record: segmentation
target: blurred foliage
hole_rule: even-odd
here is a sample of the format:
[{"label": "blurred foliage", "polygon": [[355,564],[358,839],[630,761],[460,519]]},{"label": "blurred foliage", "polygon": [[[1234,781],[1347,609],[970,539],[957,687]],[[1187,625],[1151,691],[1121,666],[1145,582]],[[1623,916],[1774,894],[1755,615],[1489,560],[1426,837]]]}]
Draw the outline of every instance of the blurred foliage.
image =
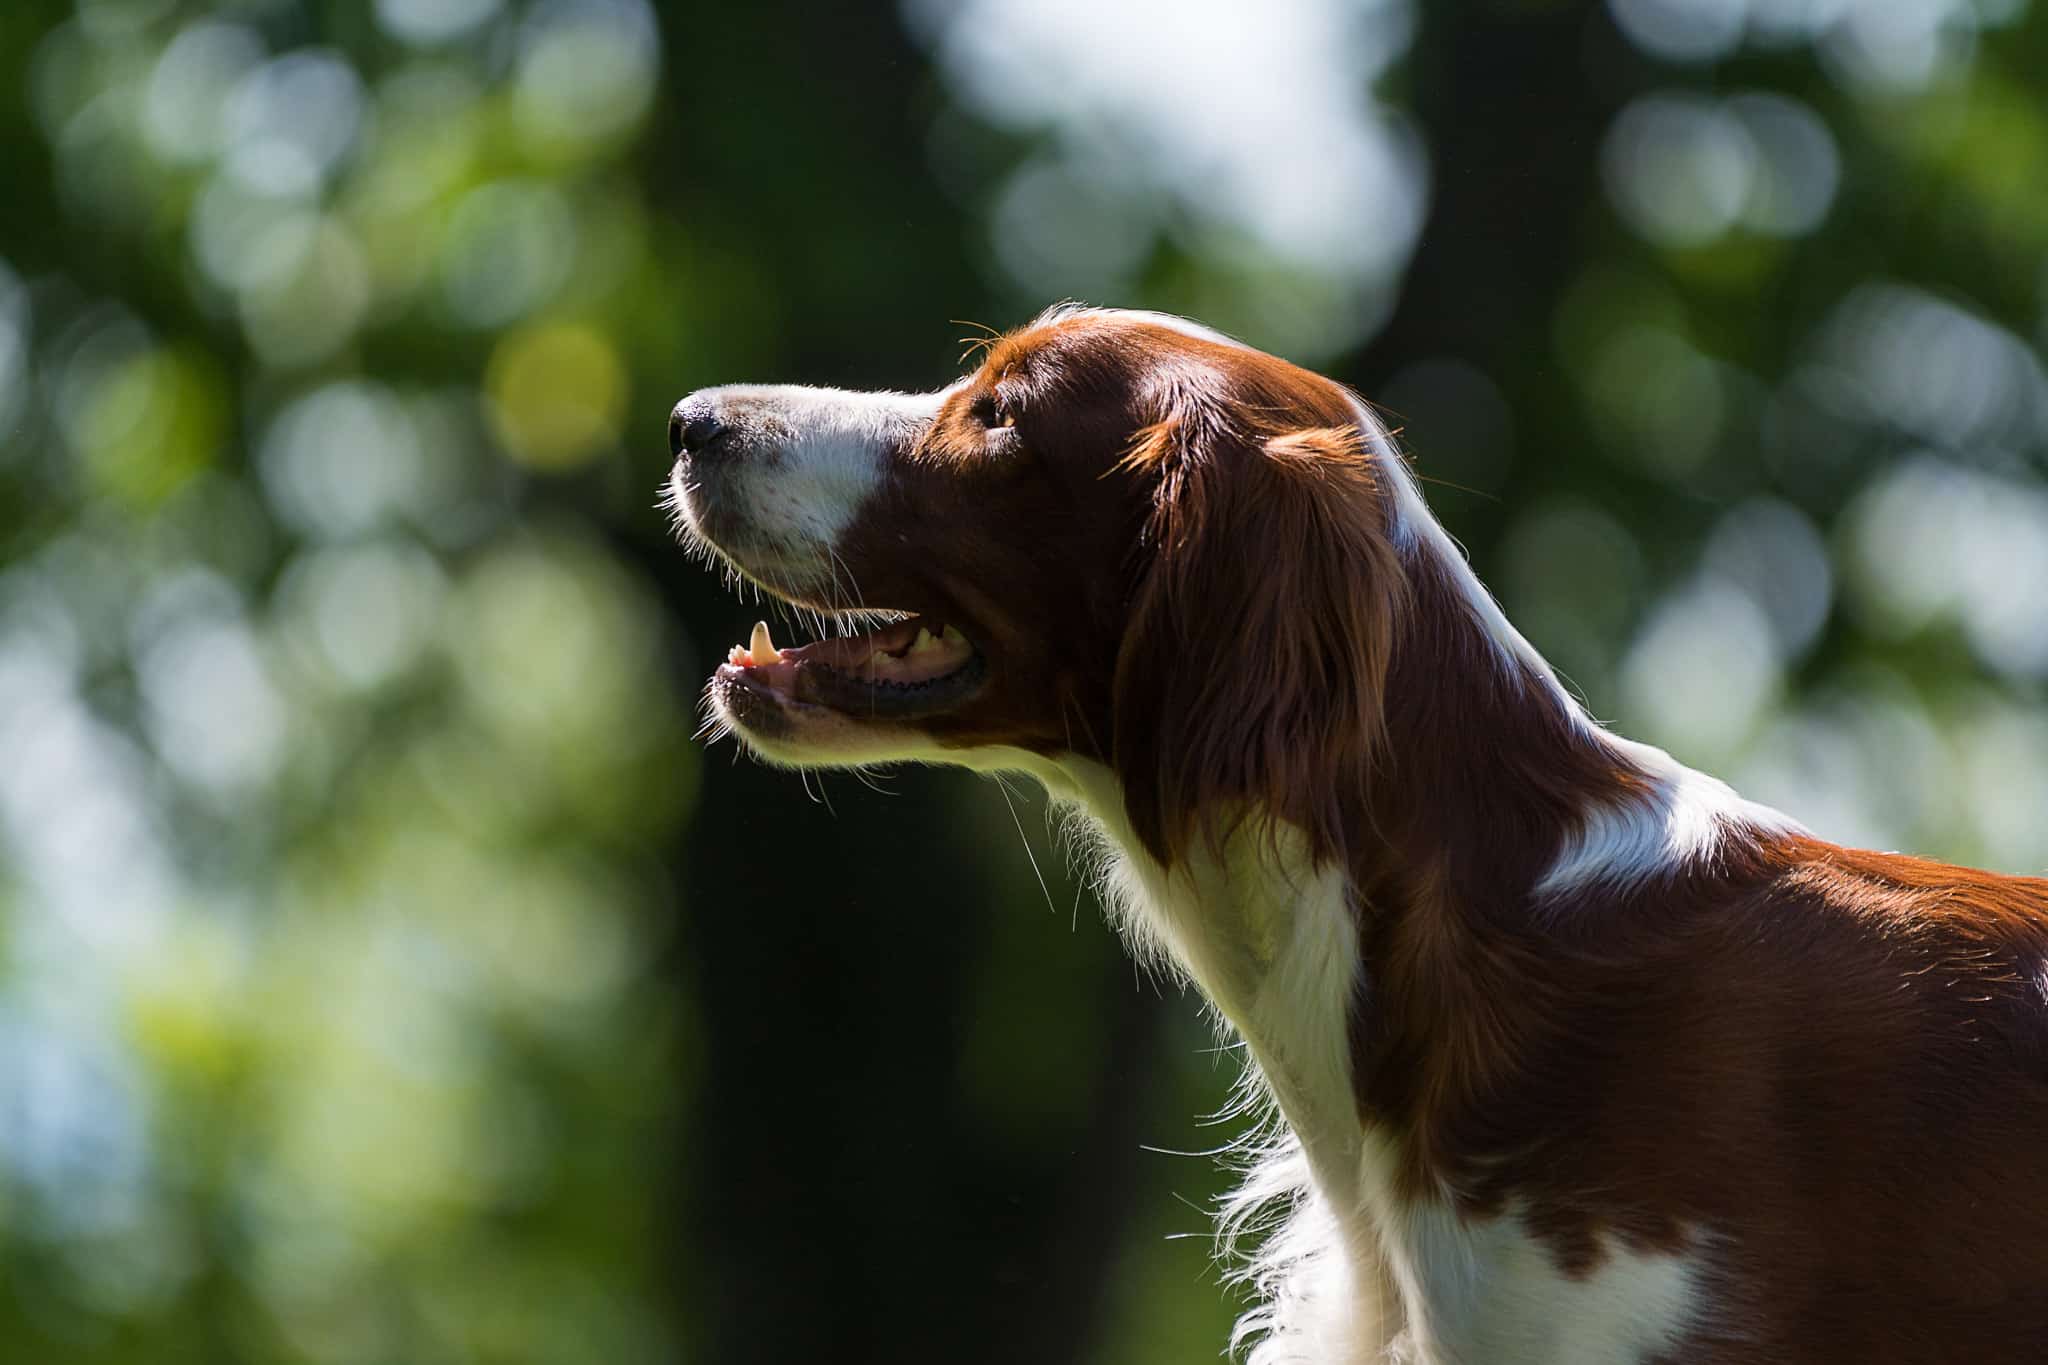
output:
[{"label": "blurred foliage", "polygon": [[1204,1242],[1213,1163],[1233,1124],[1206,1125],[1236,1067],[1185,998],[1135,979],[1048,835],[1034,795],[944,774],[904,774],[883,794],[712,763],[688,743],[701,670],[749,616],[670,551],[653,505],[667,405],[699,384],[749,378],[915,387],[945,378],[960,317],[1008,325],[1062,295],[1189,311],[1356,384],[1397,414],[1441,513],[1524,628],[1607,717],[1845,839],[2028,871],[2048,867],[2048,192],[2048,18],[2024,0],[1277,0],[1267,5],[905,0],[900,10],[602,0],[14,0],[0,19],[0,472],[0,1358],[41,1361],[1193,1360],[1213,1357],[1232,1311]]}]

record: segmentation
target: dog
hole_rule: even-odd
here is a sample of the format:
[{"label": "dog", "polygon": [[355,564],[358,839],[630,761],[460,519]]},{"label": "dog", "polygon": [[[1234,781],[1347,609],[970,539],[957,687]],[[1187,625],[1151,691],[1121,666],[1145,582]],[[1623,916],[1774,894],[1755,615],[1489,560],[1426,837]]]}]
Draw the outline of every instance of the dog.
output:
[{"label": "dog", "polygon": [[843,637],[780,646],[764,624],[717,669],[706,694],[717,725],[766,762],[807,769],[918,761],[1030,774],[1098,832],[1112,913],[1134,947],[1186,975],[1243,1043],[1287,1130],[1226,1217],[1274,1196],[1290,1214],[1251,1266],[1260,1301],[1239,1326],[1251,1360],[1472,1365],[1632,1362],[2007,1362],[2048,1358],[2048,883],[1836,846],[1667,755],[1601,729],[1500,611],[1426,506],[1382,422],[1347,388],[1201,326],[1159,313],[1064,306],[984,345],[972,372],[931,394],[731,385],[690,394],[672,412],[670,502],[687,543],[775,597],[865,628]]}]

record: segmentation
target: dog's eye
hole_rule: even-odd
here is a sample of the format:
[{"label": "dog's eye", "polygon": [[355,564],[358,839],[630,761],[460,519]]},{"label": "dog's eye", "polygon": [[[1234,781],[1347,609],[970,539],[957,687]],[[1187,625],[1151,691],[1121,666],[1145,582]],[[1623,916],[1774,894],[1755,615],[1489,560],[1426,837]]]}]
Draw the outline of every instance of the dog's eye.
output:
[{"label": "dog's eye", "polygon": [[974,410],[977,416],[988,429],[1013,428],[1016,424],[1016,413],[1000,394],[992,391],[977,401]]}]

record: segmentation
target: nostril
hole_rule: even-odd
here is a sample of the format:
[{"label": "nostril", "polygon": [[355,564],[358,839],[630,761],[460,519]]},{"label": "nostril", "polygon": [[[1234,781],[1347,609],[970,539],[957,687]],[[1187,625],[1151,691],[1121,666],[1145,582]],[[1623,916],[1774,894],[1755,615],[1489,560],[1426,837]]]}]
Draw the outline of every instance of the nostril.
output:
[{"label": "nostril", "polygon": [[671,453],[678,456],[700,452],[718,440],[727,430],[725,424],[716,417],[707,405],[693,400],[685,400],[672,411],[669,426]]},{"label": "nostril", "polygon": [[680,440],[684,450],[693,452],[702,450],[716,441],[727,431],[725,425],[714,417],[704,416],[687,422],[682,429]]}]

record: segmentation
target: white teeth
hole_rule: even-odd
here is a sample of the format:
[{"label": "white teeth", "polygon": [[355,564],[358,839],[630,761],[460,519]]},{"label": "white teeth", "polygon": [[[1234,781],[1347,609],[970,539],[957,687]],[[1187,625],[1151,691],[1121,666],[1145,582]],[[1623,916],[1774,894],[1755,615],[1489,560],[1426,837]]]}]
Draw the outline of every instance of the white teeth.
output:
[{"label": "white teeth", "polygon": [[928,629],[921,628],[911,647],[910,653],[916,653],[923,652],[935,647],[937,642],[933,638]]},{"label": "white teeth", "polygon": [[766,621],[759,621],[754,626],[749,645],[749,652],[756,667],[774,664],[779,661],[780,653],[774,643]]}]

